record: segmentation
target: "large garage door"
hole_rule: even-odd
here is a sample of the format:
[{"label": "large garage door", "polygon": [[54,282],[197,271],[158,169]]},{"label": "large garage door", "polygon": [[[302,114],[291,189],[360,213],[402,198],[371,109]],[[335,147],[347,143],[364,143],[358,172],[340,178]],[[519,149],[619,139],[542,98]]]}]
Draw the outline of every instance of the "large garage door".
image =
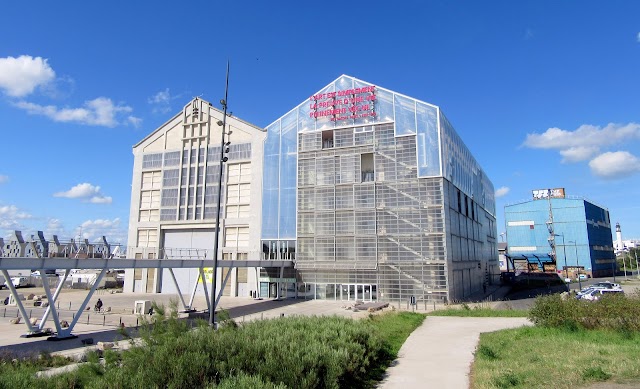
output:
[{"label": "large garage door", "polygon": [[[195,260],[196,255],[202,257],[206,256],[207,259],[213,259],[213,251],[215,234],[213,229],[183,229],[179,230],[163,230],[163,237],[164,247],[168,256],[183,256],[192,255]],[[198,269],[174,269],[174,273],[177,281],[183,294],[190,294],[199,277]],[[176,293],[177,291],[168,270],[164,269],[163,276],[162,293]],[[196,293],[201,296],[203,292],[202,284],[200,284]]]}]

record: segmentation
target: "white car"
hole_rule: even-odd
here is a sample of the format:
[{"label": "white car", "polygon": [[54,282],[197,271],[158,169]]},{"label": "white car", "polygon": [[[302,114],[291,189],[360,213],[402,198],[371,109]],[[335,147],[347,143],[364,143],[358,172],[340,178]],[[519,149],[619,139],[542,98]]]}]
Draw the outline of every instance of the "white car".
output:
[{"label": "white car", "polygon": [[590,286],[595,288],[614,289],[621,289],[621,288],[620,284],[615,283],[608,281],[601,281]]},{"label": "white car", "polygon": [[[41,276],[41,272],[38,270],[31,272],[31,276],[35,277],[39,277]],[[49,272],[45,272],[45,276],[50,277],[57,277],[58,275],[58,274],[54,272],[50,273]]]},{"label": "white car", "polygon": [[598,300],[603,297],[601,296],[612,294],[624,294],[623,290],[621,289],[594,289],[589,292],[583,295],[582,295],[581,299],[587,300],[590,301],[594,301]]}]

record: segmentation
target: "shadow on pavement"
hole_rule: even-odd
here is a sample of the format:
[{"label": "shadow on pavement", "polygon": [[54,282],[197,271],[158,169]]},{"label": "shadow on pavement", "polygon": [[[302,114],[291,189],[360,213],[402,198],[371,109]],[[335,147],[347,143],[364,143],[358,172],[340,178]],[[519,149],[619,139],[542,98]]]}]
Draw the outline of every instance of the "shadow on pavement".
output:
[{"label": "shadow on pavement", "polygon": [[257,300],[253,303],[229,308],[220,307],[219,309],[222,309],[228,312],[230,317],[235,319],[250,315],[284,307],[301,303],[308,300],[288,299],[284,299],[282,300]]},{"label": "shadow on pavement", "polygon": [[[74,350],[79,353],[84,349],[89,349],[90,346],[94,346],[98,342],[113,342],[127,339],[117,330],[97,331],[90,329],[86,329],[73,332],[78,337],[55,341],[48,341],[47,337],[43,337],[39,340],[26,343],[17,343],[10,345],[0,347],[0,355],[11,355],[15,357],[26,357],[40,354],[42,352],[48,352],[52,353],[70,350]],[[134,328],[127,328],[126,331],[132,337],[138,337],[138,331]]]}]

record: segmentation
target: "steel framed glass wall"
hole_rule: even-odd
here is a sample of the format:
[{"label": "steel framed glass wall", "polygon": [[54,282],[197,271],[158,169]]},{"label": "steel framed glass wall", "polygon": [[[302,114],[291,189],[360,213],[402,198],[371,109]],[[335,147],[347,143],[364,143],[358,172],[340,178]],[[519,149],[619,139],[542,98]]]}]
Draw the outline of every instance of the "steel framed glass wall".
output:
[{"label": "steel framed glass wall", "polygon": [[341,76],[269,126],[264,156],[262,243],[297,239],[296,266],[299,284],[298,295],[328,298],[345,295],[340,285],[354,285],[354,294],[347,288],[347,296],[357,295],[360,287],[364,296],[396,300],[416,294],[425,299],[444,299],[447,295],[447,259],[443,179],[451,180],[470,198],[474,198],[495,221],[493,186],[437,107],[347,76]]}]

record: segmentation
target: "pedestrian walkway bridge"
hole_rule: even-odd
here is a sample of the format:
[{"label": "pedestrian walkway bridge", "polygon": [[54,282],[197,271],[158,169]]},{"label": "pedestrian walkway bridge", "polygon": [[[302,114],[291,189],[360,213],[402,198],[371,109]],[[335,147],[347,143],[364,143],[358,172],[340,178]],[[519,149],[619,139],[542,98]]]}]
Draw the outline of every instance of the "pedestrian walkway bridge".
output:
[{"label": "pedestrian walkway bridge", "polygon": [[[206,280],[204,268],[223,268],[257,267],[262,268],[279,268],[282,274],[285,267],[294,267],[293,261],[287,260],[213,260],[211,250],[185,249],[174,249],[162,250],[154,248],[144,248],[130,247],[123,249],[122,245],[109,245],[104,237],[100,243],[76,242],[60,243],[55,235],[51,242],[45,240],[41,232],[27,240],[23,239],[20,232],[16,231],[7,243],[0,238],[0,271],[6,280],[6,285],[10,290],[12,296],[28,329],[26,336],[37,336],[52,335],[45,328],[48,318],[52,316],[56,331],[54,338],[59,339],[74,337],[71,332],[109,269],[167,269],[175,285],[184,310],[191,311],[198,284],[194,285],[189,303],[185,302],[180,286],[176,280],[173,269],[183,269],[187,268],[198,269],[202,280]],[[63,270],[64,272],[59,278],[54,292],[52,293],[51,282],[53,277],[42,276],[42,284],[49,304],[37,326],[31,323],[23,303],[11,280],[9,270],[37,269],[43,275],[52,270]],[[59,294],[73,270],[96,270],[97,276],[77,312],[73,321],[63,328],[55,307]],[[125,253],[135,253],[137,258],[141,252],[148,254],[152,253],[161,259],[126,258]],[[227,272],[225,279],[217,289],[216,307],[231,273]],[[202,283],[207,305],[207,309],[211,311],[212,303],[209,297],[207,281]]]}]

